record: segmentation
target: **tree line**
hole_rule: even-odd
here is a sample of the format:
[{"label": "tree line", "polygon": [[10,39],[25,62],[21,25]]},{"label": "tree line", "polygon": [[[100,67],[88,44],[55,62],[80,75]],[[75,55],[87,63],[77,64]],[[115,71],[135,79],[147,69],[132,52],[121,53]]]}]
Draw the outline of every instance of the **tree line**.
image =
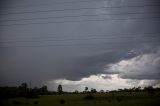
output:
[{"label": "tree line", "polygon": [[47,85],[46,87],[45,85],[39,88],[37,87],[33,88],[29,88],[27,84],[28,83],[22,83],[20,86],[16,87],[0,87],[0,99],[10,98],[19,97],[34,98],[38,98],[38,95],[43,95],[60,94],[70,94],[68,93],[76,94],[80,94],[85,93],[89,94],[96,93],[107,93],[112,92],[110,93],[123,92],[127,92],[131,94],[133,92],[141,92],[145,91],[151,94],[154,94],[155,91],[160,91],[160,88],[153,88],[152,86],[144,87],[145,88],[137,87],[137,88],[135,87],[127,89],[127,88],[115,90],[109,91],[108,90],[106,91],[102,90],[98,91],[96,89],[92,88],[89,90],[89,88],[87,87],[84,88],[84,91],[80,92],[77,90],[76,90],[73,92],[67,92],[63,91],[63,89],[62,85],[58,85],[57,90],[58,91],[48,91]]},{"label": "tree line", "polygon": [[4,87],[0,87],[0,98],[3,98],[1,99],[6,98],[10,98],[19,97],[34,98],[38,98],[38,95],[45,95],[49,93],[47,87],[48,86],[43,86],[39,88],[37,87],[33,88],[29,88],[27,84],[28,83],[22,83],[20,86],[16,87],[7,87],[9,86]]}]

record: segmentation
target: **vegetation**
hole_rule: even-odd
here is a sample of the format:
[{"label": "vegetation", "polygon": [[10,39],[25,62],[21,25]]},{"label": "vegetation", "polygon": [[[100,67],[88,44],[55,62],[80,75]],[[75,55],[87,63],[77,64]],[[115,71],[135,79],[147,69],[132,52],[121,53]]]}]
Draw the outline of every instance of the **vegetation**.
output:
[{"label": "vegetation", "polygon": [[63,85],[58,85],[57,92],[60,94],[62,94],[63,91],[62,86]]},{"label": "vegetation", "polygon": [[47,86],[43,86],[40,88],[38,88],[36,87],[32,89],[30,87],[29,89],[26,83],[22,83],[20,86],[16,87],[0,87],[0,98],[4,99],[11,98],[19,97],[34,98],[38,98],[38,95],[44,95],[49,94],[48,89],[47,91]]},{"label": "vegetation", "polygon": [[[147,92],[145,91],[141,92],[137,91],[130,94],[127,92],[116,92],[114,96],[113,96],[111,92],[102,94],[103,93],[99,93],[91,94],[94,99],[83,99],[86,97],[88,98],[89,96],[87,95],[90,95],[85,93],[77,94],[64,94],[58,95],[60,94],[48,95],[40,95],[39,98],[30,99],[21,97],[9,99],[5,99],[2,106],[40,106],[78,106],[159,106],[160,102],[160,91],[155,91],[155,95],[151,95]],[[38,102],[35,102],[36,101]],[[29,104],[26,104],[27,103]]]},{"label": "vegetation", "polygon": [[85,87],[83,92],[79,92],[78,90],[75,90],[75,92],[64,92],[62,89],[62,85],[57,86],[57,92],[52,92],[48,91],[46,86],[42,86],[41,88],[36,88],[32,89],[27,87],[28,86],[24,83],[20,85],[22,86],[16,87],[0,87],[1,91],[0,90],[1,96],[1,106],[56,106],[58,105],[71,106],[118,106],[159,106],[160,104],[160,88],[154,88],[150,86],[142,89],[141,87],[136,88],[124,89],[119,89],[116,91],[107,91],[101,90],[97,93],[96,89],[91,88],[91,90],[90,91],[88,87]]}]

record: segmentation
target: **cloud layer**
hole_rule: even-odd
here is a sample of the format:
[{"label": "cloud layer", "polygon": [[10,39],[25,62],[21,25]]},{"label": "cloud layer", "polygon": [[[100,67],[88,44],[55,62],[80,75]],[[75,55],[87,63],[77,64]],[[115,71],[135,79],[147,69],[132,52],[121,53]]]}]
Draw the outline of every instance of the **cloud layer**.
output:
[{"label": "cloud layer", "polygon": [[[104,74],[99,74],[91,75],[87,77],[81,78],[80,80],[76,81],[66,79],[50,80],[45,82],[49,87],[50,91],[52,89],[56,90],[56,86],[57,88],[58,84],[62,84],[64,86],[64,90],[68,91],[72,91],[76,90],[83,91],[86,86],[90,88],[96,88],[99,92],[101,89],[106,90],[110,90],[119,89],[136,87],[140,86],[143,87],[147,86],[160,87],[160,70],[159,72],[160,66],[159,68],[160,60],[160,49],[159,49],[154,50],[154,51],[142,54],[140,54],[131,58],[127,58],[111,64],[107,64],[103,71]],[[133,50],[127,53],[130,55],[133,53],[135,54],[135,52]]]},{"label": "cloud layer", "polygon": [[[112,82],[109,78],[106,83],[104,79],[117,75],[116,76],[121,82],[125,81],[124,87],[127,87],[125,79],[140,80],[159,80],[160,72],[159,73],[160,54],[159,50],[160,44],[159,28],[160,28],[159,18],[150,18],[153,17],[159,17],[158,10],[160,10],[158,6],[145,6],[148,5],[158,5],[160,2],[157,2],[149,0],[109,0],[104,1],[94,0],[94,2],[84,2],[70,4],[70,3],[63,4],[62,2],[71,2],[71,0],[66,0],[60,1],[54,0],[50,1],[38,0],[29,0],[23,1],[15,0],[11,2],[10,0],[4,0],[0,5],[4,4],[0,10],[1,15],[0,20],[19,20],[17,21],[0,21],[0,85],[18,85],[23,82],[32,82],[34,86],[41,85],[46,81],[56,81],[63,78],[62,83],[66,81],[70,83],[68,86],[73,85],[73,88],[80,87],[81,90],[84,86],[81,87],[80,84],[85,84],[84,78],[87,78],[87,84],[91,83],[92,85],[93,75],[97,79],[97,74],[104,74],[103,78],[100,77],[100,82],[99,80],[100,86],[98,89],[103,88],[107,89],[105,85],[108,81]],[[73,22],[51,23],[49,22],[70,21],[95,20],[102,20],[104,19],[110,19],[105,21],[95,21]],[[46,11],[49,10],[66,10],[63,11],[27,13],[25,12],[42,11]],[[79,8],[88,8],[111,7],[118,7],[123,6],[120,8],[111,8],[89,9],[78,9]],[[37,18],[46,18],[48,17],[63,17],[65,18],[57,18],[41,19],[31,20]],[[35,23],[48,22],[47,24],[31,24],[37,22]],[[56,2],[61,2],[62,4],[52,6]],[[12,24],[27,24],[29,25],[9,25]],[[78,10],[70,11],[65,9],[76,9]],[[116,88],[117,81],[112,85]],[[64,17],[65,16],[78,16],[76,17]],[[99,16],[93,16],[96,14],[102,14]],[[33,5],[41,5],[42,6],[30,6]],[[143,18],[141,19],[131,19],[133,18]],[[45,6],[42,4],[50,4]],[[143,7],[135,7],[140,5]],[[15,8],[7,8],[9,7],[17,7]],[[22,20],[24,19],[32,19],[30,20]],[[86,15],[93,15],[92,17]],[[24,13],[22,14],[16,14],[18,13]],[[114,89],[113,87],[108,89]],[[112,78],[116,81],[118,80]],[[101,80],[104,84],[101,83]],[[79,2],[79,0],[75,1]],[[8,25],[10,26],[3,26]]]}]

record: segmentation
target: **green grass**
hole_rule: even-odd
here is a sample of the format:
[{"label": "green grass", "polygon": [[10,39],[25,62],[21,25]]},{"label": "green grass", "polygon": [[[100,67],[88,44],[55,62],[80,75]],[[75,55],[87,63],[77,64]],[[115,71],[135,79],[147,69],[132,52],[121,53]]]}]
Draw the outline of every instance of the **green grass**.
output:
[{"label": "green grass", "polygon": [[[131,94],[130,94],[126,92],[119,92],[121,93],[116,93],[98,94],[93,94],[91,95],[95,98],[92,100],[85,100],[84,97],[89,94],[71,94],[53,95],[42,95],[38,97],[40,98],[35,99],[17,98],[4,100],[3,105],[4,106],[160,106],[160,92],[156,92],[156,93],[152,95],[147,93],[148,92],[135,92]],[[22,104],[17,105],[12,102],[16,102],[14,101],[18,102],[17,101],[21,103]],[[61,104],[60,100],[64,101]]]}]

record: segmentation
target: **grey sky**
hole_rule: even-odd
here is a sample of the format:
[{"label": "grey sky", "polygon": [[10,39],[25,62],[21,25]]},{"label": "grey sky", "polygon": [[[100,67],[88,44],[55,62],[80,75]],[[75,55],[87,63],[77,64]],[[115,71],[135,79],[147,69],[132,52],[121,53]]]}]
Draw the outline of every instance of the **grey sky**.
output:
[{"label": "grey sky", "polygon": [[[133,79],[159,79],[159,60],[154,60],[160,57],[159,51],[160,47],[160,34],[159,30],[160,26],[160,13],[159,8],[160,2],[157,0],[60,0],[15,0],[13,1],[6,0],[2,1],[1,0],[0,19],[0,85],[16,85],[24,82],[33,81],[35,85],[41,85],[44,81],[61,79],[76,80],[76,81],[91,75],[104,74],[119,74],[122,78]],[[134,68],[130,69],[123,65],[124,71],[120,70],[121,67],[119,62],[124,61],[132,61],[136,64],[147,63],[137,68],[139,69]],[[116,70],[111,69],[110,65],[117,68]],[[157,62],[154,64],[148,65],[152,63],[152,59]],[[137,63],[136,58],[139,58],[140,63]],[[152,75],[148,72],[153,71]],[[131,67],[134,67],[132,63]],[[149,68],[146,68],[147,64]],[[150,74],[144,74],[147,72]],[[141,75],[141,78],[137,77]]]}]

